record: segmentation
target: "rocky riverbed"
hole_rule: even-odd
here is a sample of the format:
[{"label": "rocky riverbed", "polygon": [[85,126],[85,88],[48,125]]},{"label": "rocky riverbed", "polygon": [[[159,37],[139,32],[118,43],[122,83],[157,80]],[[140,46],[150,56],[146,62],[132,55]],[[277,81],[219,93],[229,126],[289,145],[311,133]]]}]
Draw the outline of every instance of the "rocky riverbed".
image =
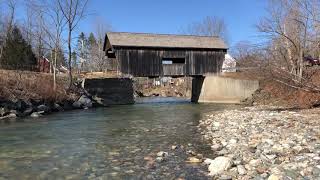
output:
[{"label": "rocky riverbed", "polygon": [[43,115],[52,113],[76,109],[86,109],[90,108],[94,106],[102,106],[98,102],[85,95],[83,95],[76,99],[78,100],[65,100],[61,102],[47,102],[43,100],[36,100],[32,99],[26,100],[16,99],[14,100],[0,99],[0,121],[15,121],[16,118],[29,116],[33,118],[37,118]]},{"label": "rocky riverbed", "polygon": [[216,159],[207,159],[206,162],[211,176],[220,179],[267,179],[271,180],[284,179],[320,179],[320,126],[319,119],[320,109],[304,110],[295,111],[271,107],[247,107],[237,110],[228,110],[213,114],[208,114],[204,119],[200,121],[199,129],[204,137],[211,142],[211,147],[216,155]]}]

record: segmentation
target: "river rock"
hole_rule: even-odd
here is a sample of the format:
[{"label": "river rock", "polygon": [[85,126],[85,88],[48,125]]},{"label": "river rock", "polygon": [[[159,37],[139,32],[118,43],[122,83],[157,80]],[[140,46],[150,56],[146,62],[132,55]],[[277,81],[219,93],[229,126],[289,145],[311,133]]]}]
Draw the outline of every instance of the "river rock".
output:
[{"label": "river rock", "polygon": [[244,166],[243,165],[239,165],[237,166],[237,170],[240,176],[241,175],[245,175],[246,174],[246,170]]},{"label": "river rock", "polygon": [[172,145],[171,148],[173,150],[175,150],[179,147],[176,145]]},{"label": "river rock", "polygon": [[158,162],[163,162],[164,161],[164,157],[157,157],[156,160]]},{"label": "river rock", "polygon": [[91,108],[93,105],[92,100],[86,96],[84,95],[82,95],[79,99],[78,101],[81,105],[81,107],[86,108],[84,107]]},{"label": "river rock", "polygon": [[3,107],[1,108],[0,109],[0,116],[4,116],[10,111],[7,111],[7,109]]},{"label": "river rock", "polygon": [[202,160],[195,157],[189,157],[187,161],[189,163],[202,163]]},{"label": "river rock", "polygon": [[41,112],[33,112],[30,116],[30,117],[35,118],[40,118],[38,117],[42,116],[42,114],[46,113],[43,111],[39,111]]},{"label": "river rock", "polygon": [[157,153],[157,157],[164,157],[168,156],[168,153],[163,151],[161,151]]},{"label": "river rock", "polygon": [[210,163],[210,164],[208,169],[210,173],[208,174],[211,176],[215,176],[222,173],[227,170],[231,167],[232,163],[231,159],[229,157],[225,157],[221,156],[216,158]]},{"label": "river rock", "polygon": [[11,113],[5,116],[1,117],[0,116],[0,120],[11,119],[13,119],[17,118],[17,115],[13,113]]},{"label": "river rock", "polygon": [[269,176],[268,179],[269,180],[280,180],[280,177],[274,174],[273,174]]},{"label": "river rock", "polygon": [[29,107],[29,105],[26,101],[19,99],[20,100],[16,100],[14,103],[15,108],[14,109],[19,111],[22,112]]},{"label": "river rock", "polygon": [[22,112],[22,115],[23,117],[31,115],[34,109],[31,107],[28,108]]},{"label": "river rock", "polygon": [[42,112],[42,111],[46,113],[50,112],[50,108],[47,106],[43,104],[38,106],[37,105],[37,110],[38,112]]},{"label": "river rock", "polygon": [[55,103],[53,105],[53,109],[56,111],[64,111],[64,110],[59,104]]},{"label": "river rock", "polygon": [[72,106],[73,108],[77,109],[81,109],[82,108],[82,104],[78,101],[77,101],[73,103]]}]

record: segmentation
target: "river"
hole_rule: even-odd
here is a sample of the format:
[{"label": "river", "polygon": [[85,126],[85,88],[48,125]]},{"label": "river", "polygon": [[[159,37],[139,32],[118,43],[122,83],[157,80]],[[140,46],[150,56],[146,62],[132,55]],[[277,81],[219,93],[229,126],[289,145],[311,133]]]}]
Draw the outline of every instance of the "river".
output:
[{"label": "river", "polygon": [[[134,105],[112,107],[78,111],[63,112],[42,117],[38,119],[26,118],[14,123],[0,123],[0,179],[103,179],[175,179],[179,178],[188,179],[207,179],[207,168],[201,164],[192,164],[185,162],[189,156],[186,151],[191,150],[208,158],[213,158],[209,147],[197,130],[198,122],[204,114],[228,108],[232,109],[237,107],[230,105],[204,104],[193,104],[184,99],[164,98],[148,98],[140,100]],[[159,151],[164,151],[170,153],[163,162],[153,161]],[[178,149],[172,150],[172,145],[177,145]]]}]

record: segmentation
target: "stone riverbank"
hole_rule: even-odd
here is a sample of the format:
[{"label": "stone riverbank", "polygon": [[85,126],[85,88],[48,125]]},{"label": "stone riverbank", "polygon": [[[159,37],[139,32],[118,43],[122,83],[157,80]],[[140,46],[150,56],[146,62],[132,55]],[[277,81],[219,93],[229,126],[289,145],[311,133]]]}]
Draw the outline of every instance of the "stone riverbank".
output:
[{"label": "stone riverbank", "polygon": [[43,115],[50,114],[50,113],[59,112],[77,109],[86,109],[102,105],[98,103],[93,99],[85,95],[81,95],[77,100],[65,100],[61,102],[47,102],[43,100],[36,100],[32,99],[28,100],[20,100],[22,99],[14,100],[0,99],[0,121],[14,121],[18,118],[31,116],[29,117],[37,118]]},{"label": "stone riverbank", "polygon": [[208,170],[213,177],[219,179],[267,179],[271,180],[284,179],[320,179],[320,126],[319,119],[320,109],[303,110],[295,111],[283,109],[266,107],[247,107],[236,110],[228,110],[213,114],[208,114],[204,119],[200,121],[199,129],[204,137],[211,142],[211,147],[216,155],[216,159],[207,159]]}]

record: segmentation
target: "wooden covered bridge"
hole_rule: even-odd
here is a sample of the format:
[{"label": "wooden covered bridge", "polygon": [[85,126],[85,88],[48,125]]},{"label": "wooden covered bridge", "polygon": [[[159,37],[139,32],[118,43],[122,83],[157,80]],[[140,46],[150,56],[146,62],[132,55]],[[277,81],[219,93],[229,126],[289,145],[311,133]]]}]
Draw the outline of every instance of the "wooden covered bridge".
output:
[{"label": "wooden covered bridge", "polygon": [[138,33],[132,33],[110,32],[106,34],[104,46],[104,50],[107,56],[113,60],[113,70],[116,70],[126,75],[131,75],[137,77],[150,77],[169,76],[173,77],[182,76],[203,76],[207,74],[217,73],[221,71],[224,58],[228,48],[224,42],[218,37],[199,36],[179,35],[156,34]]}]

